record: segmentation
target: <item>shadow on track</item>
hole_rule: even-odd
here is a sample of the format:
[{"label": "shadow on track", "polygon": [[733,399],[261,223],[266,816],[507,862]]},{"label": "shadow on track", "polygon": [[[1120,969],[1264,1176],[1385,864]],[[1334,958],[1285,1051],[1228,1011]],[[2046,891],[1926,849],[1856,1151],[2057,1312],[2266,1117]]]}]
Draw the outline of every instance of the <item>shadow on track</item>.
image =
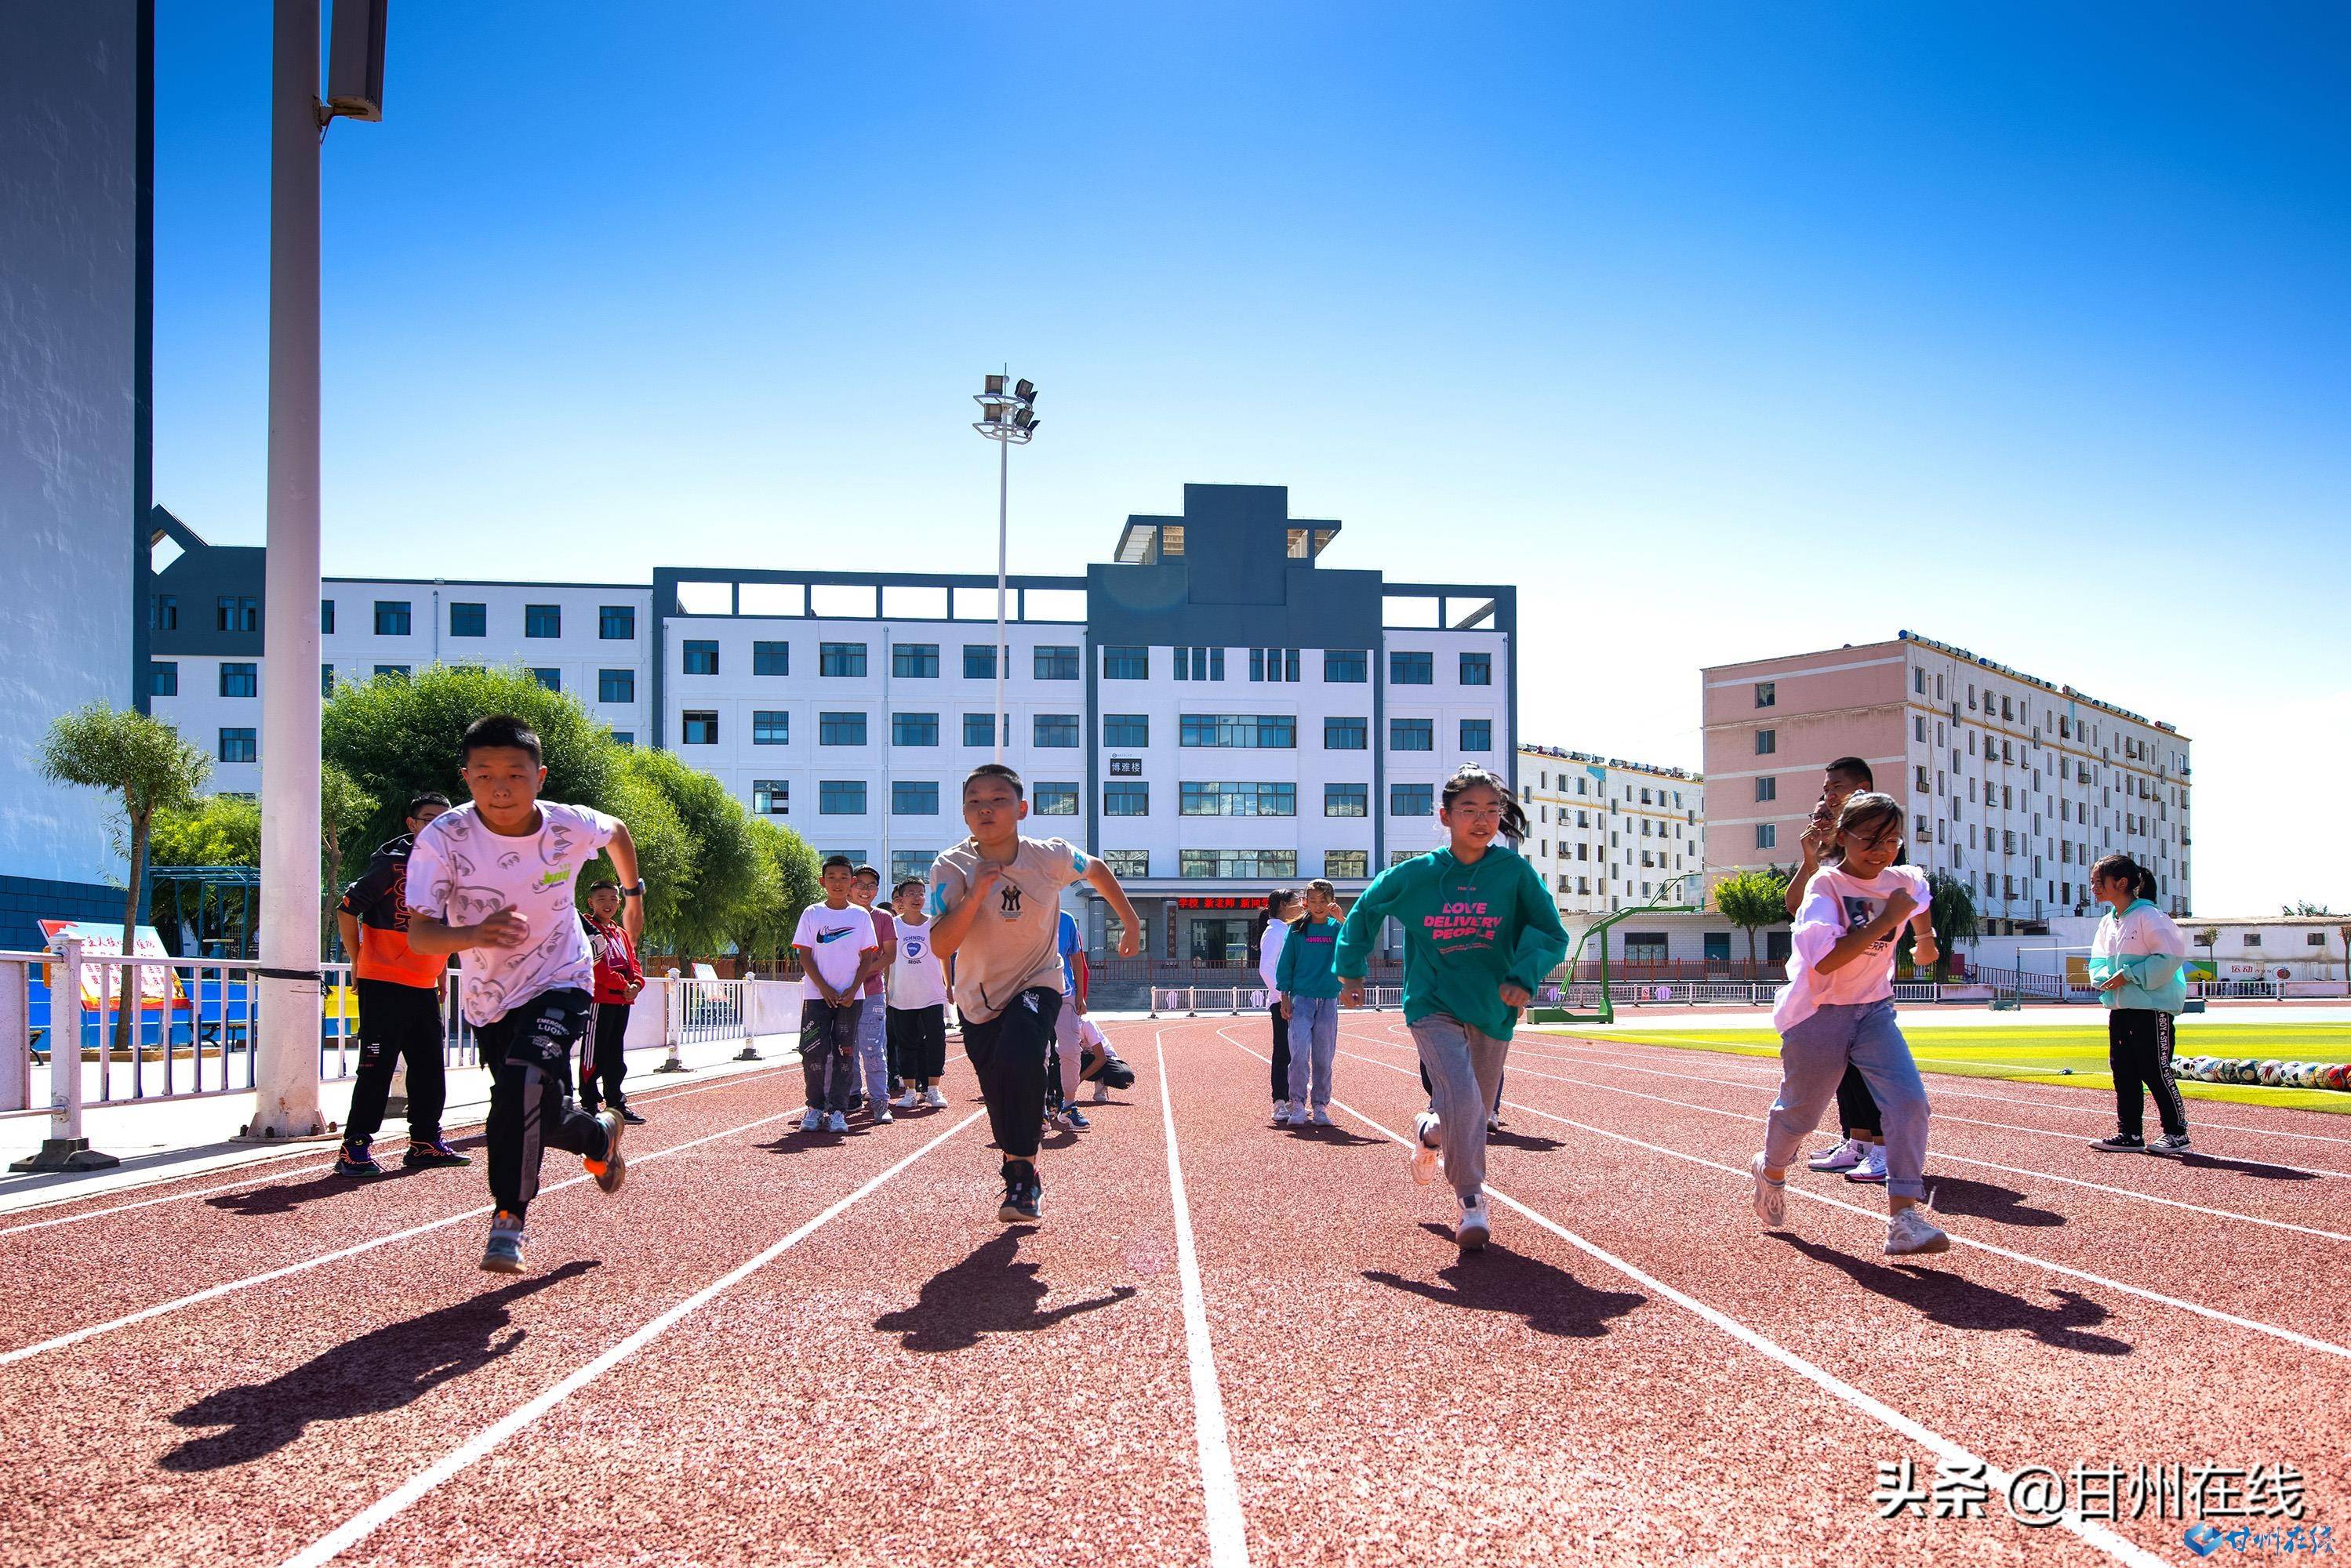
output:
[{"label": "shadow on track", "polygon": [[[1521,1317],[1533,1332],[1566,1337],[1598,1337],[1608,1333],[1608,1322],[1647,1301],[1645,1294],[1595,1290],[1557,1266],[1491,1243],[1485,1250],[1437,1271],[1445,1287],[1382,1270],[1364,1270],[1364,1279],[1444,1305],[1470,1311],[1508,1312]],[[1422,1228],[1449,1243],[1454,1239],[1449,1228],[1432,1223]]]},{"label": "shadow on track", "polygon": [[2072,1290],[2052,1289],[2058,1304],[2045,1306],[1945,1270],[1915,1265],[1889,1266],[1858,1259],[1826,1245],[1778,1232],[1776,1237],[1813,1260],[1836,1269],[1872,1292],[1914,1309],[1933,1322],[1961,1330],[1994,1333],[2022,1331],[2054,1348],[2092,1355],[2121,1355],[2134,1353],[2130,1343],[2086,1331],[2112,1316],[2107,1308]]},{"label": "shadow on track", "polygon": [[299,1439],[310,1424],[381,1414],[404,1406],[443,1384],[478,1370],[518,1347],[526,1332],[518,1328],[506,1333],[511,1303],[540,1291],[570,1281],[598,1265],[593,1260],[573,1260],[549,1272],[378,1329],[336,1345],[266,1384],[240,1385],[211,1393],[171,1416],[174,1426],[227,1428],[184,1442],[157,1461],[162,1469],[183,1472],[214,1470],[258,1459]]},{"label": "shadow on track", "polygon": [[1038,1278],[1039,1264],[1018,1260],[1019,1239],[1026,1228],[1001,1232],[957,1263],[925,1280],[914,1305],[882,1315],[872,1323],[875,1330],[899,1333],[904,1349],[935,1354],[971,1348],[985,1335],[1032,1332],[1050,1327],[1071,1317],[1121,1303],[1136,1294],[1135,1286],[1115,1286],[1108,1295],[1039,1312],[1049,1287]]},{"label": "shadow on track", "polygon": [[2191,1168],[2230,1172],[2265,1180],[2302,1182],[2320,1179],[2318,1173],[2302,1169],[2191,1152],[2178,1158],[2174,1163]]},{"label": "shadow on track", "polygon": [[432,1174],[430,1168],[393,1166],[379,1177],[355,1178],[326,1173],[300,1182],[263,1186],[209,1197],[203,1203],[220,1211],[252,1218],[280,1217],[293,1212],[305,1205],[342,1195],[384,1188],[392,1184]]},{"label": "shadow on track", "polygon": [[1489,1148],[1508,1148],[1537,1153],[1551,1153],[1565,1147],[1562,1142],[1549,1137],[1513,1131],[1506,1127],[1489,1133],[1487,1141]]},{"label": "shadow on track", "polygon": [[1928,1177],[1929,1207],[1933,1212],[2025,1228],[2061,1227],[2069,1222],[2064,1215],[2029,1204],[2023,1192],[1997,1184],[1938,1175]]},{"label": "shadow on track", "polygon": [[1361,1145],[1388,1145],[1391,1142],[1384,1137],[1356,1134],[1335,1124],[1321,1126],[1310,1124],[1275,1130],[1285,1133],[1292,1139],[1339,1147]]}]

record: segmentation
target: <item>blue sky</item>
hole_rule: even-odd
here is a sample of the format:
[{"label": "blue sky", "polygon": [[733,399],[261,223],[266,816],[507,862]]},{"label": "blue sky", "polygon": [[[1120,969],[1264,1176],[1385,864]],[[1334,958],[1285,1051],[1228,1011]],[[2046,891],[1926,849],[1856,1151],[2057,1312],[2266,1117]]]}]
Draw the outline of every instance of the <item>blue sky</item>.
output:
[{"label": "blue sky", "polygon": [[[1343,518],[1343,560],[1407,579],[1498,576],[1521,584],[1527,737],[1663,762],[1696,763],[1700,665],[1918,631],[2176,723],[2197,742],[2197,906],[2207,914],[2263,912],[2292,896],[2351,907],[2351,841],[2331,810],[2351,759],[2351,638],[2343,626],[2351,436],[2351,15],[2335,6],[1407,5],[463,5],[407,0],[393,9],[383,124],[338,123],[325,143],[325,551],[330,571],[641,580],[653,564],[993,567],[994,449],[968,430],[970,383],[1004,361],[1044,388],[1040,440],[1014,457],[1014,570],[1068,572],[1105,553],[1127,513],[1173,510],[1186,480],[1288,484],[1296,515]],[[213,539],[260,541],[265,452],[267,7],[159,5],[157,496]]]}]

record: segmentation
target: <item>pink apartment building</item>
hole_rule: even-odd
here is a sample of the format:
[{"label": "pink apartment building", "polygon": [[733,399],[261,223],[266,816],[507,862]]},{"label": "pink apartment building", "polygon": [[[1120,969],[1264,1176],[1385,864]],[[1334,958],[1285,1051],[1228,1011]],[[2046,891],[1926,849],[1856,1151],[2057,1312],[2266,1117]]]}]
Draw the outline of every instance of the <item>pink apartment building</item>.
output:
[{"label": "pink apartment building", "polygon": [[2189,741],[2171,726],[1905,631],[1893,641],[1709,668],[1703,672],[1707,883],[1740,870],[1797,863],[1801,834],[1829,761],[1851,754],[1868,761],[1878,789],[1903,801],[1911,819],[1908,860],[1970,883],[1988,935],[2037,933],[2050,918],[2090,912],[2087,867],[2104,853],[2124,852],[2156,872],[2159,903],[2176,915],[2190,912]]}]

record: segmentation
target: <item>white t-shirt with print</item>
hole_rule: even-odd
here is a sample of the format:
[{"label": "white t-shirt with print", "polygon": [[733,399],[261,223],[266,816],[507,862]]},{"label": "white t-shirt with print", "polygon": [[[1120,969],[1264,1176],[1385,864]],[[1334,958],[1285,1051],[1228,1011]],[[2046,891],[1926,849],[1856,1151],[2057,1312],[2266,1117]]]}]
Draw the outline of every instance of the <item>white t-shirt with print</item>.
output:
[{"label": "white t-shirt with print", "polygon": [[[810,950],[816,971],[845,1000],[860,999],[850,992],[864,956],[880,946],[872,918],[866,909],[852,904],[836,911],[820,902],[805,907],[797,925],[792,946]],[[803,999],[821,999],[821,994],[812,977],[803,976]]]},{"label": "white t-shirt with print", "polygon": [[932,945],[932,923],[926,920],[919,925],[901,917],[896,925],[898,951],[891,971],[888,1002],[890,1008],[910,1009],[944,1005],[947,998],[944,966]]},{"label": "white t-shirt with print", "polygon": [[620,828],[619,820],[590,808],[541,800],[537,806],[540,824],[535,833],[511,837],[491,832],[472,803],[441,813],[416,834],[408,862],[406,895],[411,910],[452,925],[473,925],[499,909],[515,909],[528,920],[528,940],[519,947],[472,947],[462,952],[462,1009],[475,1026],[489,1024],[536,996],[568,988],[592,992],[594,957],[574,901],[575,880]]},{"label": "white t-shirt with print", "polygon": [[1928,908],[1930,895],[1926,873],[1916,866],[1892,866],[1866,882],[1833,866],[1823,866],[1814,873],[1795,915],[1787,969],[1790,984],[1777,993],[1772,1019],[1775,1028],[1783,1034],[1811,1017],[1821,1006],[1862,1004],[1891,998],[1899,927],[1832,974],[1822,974],[1813,967],[1850,931],[1876,920],[1896,891],[1907,889],[1918,911]]}]

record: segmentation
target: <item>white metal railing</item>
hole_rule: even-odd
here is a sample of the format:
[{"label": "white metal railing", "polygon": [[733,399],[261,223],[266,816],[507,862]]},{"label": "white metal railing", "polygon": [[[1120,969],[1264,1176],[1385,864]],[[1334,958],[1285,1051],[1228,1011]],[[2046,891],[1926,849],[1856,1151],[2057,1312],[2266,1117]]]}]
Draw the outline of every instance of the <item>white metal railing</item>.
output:
[{"label": "white metal railing", "polygon": [[2190,993],[2198,998],[2279,998],[2283,996],[2281,982],[2266,979],[2253,980],[2233,979],[2191,982]]}]

